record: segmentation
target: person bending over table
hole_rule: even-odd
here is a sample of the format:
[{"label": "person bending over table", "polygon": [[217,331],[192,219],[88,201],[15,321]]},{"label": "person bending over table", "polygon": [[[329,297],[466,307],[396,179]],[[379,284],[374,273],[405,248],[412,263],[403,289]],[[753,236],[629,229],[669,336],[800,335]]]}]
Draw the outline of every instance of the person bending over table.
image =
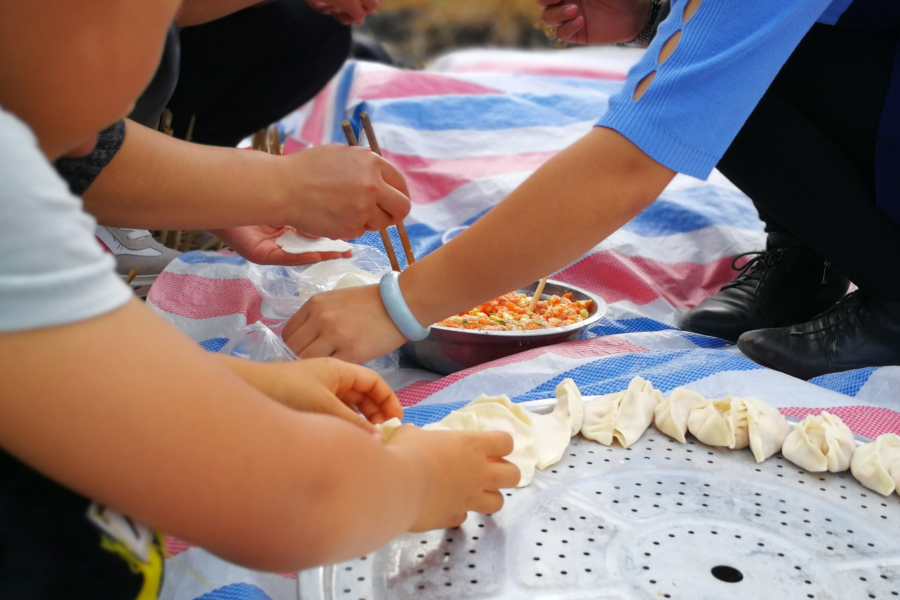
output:
[{"label": "person bending over table", "polygon": [[[87,210],[122,244],[139,252],[123,254],[118,273],[123,276],[137,266],[143,278],[157,274],[178,254],[148,237],[131,242],[128,232],[118,232],[115,227],[172,230],[208,229],[246,259],[261,264],[300,264],[342,257],[337,253],[286,254],[275,242],[288,225],[313,235],[345,239],[401,221],[410,208],[403,177],[389,163],[360,149],[331,145],[284,157],[235,150],[236,143],[309,101],[343,65],[349,53],[352,38],[347,23],[359,22],[379,5],[380,0],[185,0],[176,23],[168,31],[164,53],[156,74],[128,117],[101,132],[95,149],[85,157],[59,159],[55,164],[76,195],[83,195]],[[185,138],[191,117],[196,117],[191,144],[152,132],[166,106],[172,111],[175,137]]]},{"label": "person bending over table", "polygon": [[[900,4],[889,0],[716,1],[680,0],[665,8],[656,0],[566,0],[552,5],[543,0],[545,23],[556,26],[558,38],[586,44],[654,39],[592,132],[548,161],[506,199],[456,239],[381,285],[321,294],[308,301],[283,330],[286,342],[303,357],[333,356],[360,363],[426,334],[424,326],[531,282],[572,262],[650,205],[677,172],[704,178],[717,166],[757,204],[769,234],[767,247],[734,281],[685,316],[684,328],[736,340],[744,354],[761,364],[804,379],[854,368],[900,364],[900,147],[900,60],[896,60]],[[549,230],[567,242],[550,246],[520,245],[516,240],[537,238]],[[482,257],[497,255],[512,245],[522,248],[500,271]],[[545,211],[548,197],[564,203],[564,210]],[[845,296],[850,280],[860,289]]]}]

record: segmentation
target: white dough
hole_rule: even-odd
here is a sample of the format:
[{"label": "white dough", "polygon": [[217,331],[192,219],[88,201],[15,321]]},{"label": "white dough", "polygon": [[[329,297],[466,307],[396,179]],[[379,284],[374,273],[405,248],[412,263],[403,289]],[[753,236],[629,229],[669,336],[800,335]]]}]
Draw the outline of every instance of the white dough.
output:
[{"label": "white dough", "polygon": [[625,391],[598,397],[584,404],[584,419],[581,430],[584,437],[605,445],[611,445],[614,439],[626,448],[638,441],[653,420],[655,408],[663,400],[662,393],[641,377],[634,377]]},{"label": "white dough", "polygon": [[730,449],[741,449],[749,446],[749,436],[746,404],[743,399],[728,396],[716,400],[708,399],[693,409],[688,419],[688,429],[699,441],[712,446],[724,446]]},{"label": "white dough", "polygon": [[334,240],[326,238],[312,239],[297,234],[296,232],[288,231],[276,239],[276,244],[282,248],[286,253],[294,254],[298,254],[318,252],[324,253],[331,252],[343,253],[351,250],[352,246],[347,242],[340,240]]},{"label": "white dough", "polygon": [[532,421],[535,434],[536,468],[540,470],[544,470],[561,460],[569,444],[571,438],[580,431],[584,414],[583,402],[579,391],[573,380],[565,379],[556,387],[557,405],[549,415],[531,414]]},{"label": "white dough", "polygon": [[757,463],[761,463],[782,449],[785,439],[791,432],[791,427],[783,415],[775,408],[755,398],[745,398],[744,402],[747,410],[749,445]]},{"label": "white dough", "polygon": [[375,425],[376,429],[380,432],[383,442],[387,442],[396,429],[397,429],[403,425],[400,419],[395,417],[390,419],[379,425]]},{"label": "white dough", "polygon": [[810,415],[803,419],[784,441],[782,452],[785,458],[810,472],[840,472],[849,469],[856,445],[852,432],[840,418],[823,410],[819,415]]},{"label": "white dough", "polygon": [[900,436],[890,433],[880,436],[873,442],[857,448],[851,459],[851,472],[858,481],[866,487],[886,496],[900,488]]},{"label": "white dough", "polygon": [[706,401],[700,394],[687,389],[679,387],[672,391],[670,396],[656,406],[654,417],[655,425],[659,431],[682,443],[686,442],[685,435],[688,425],[688,418],[692,410]]},{"label": "white dough", "polygon": [[582,399],[577,387],[571,379],[566,379],[557,386],[557,404],[552,413],[545,415],[531,413],[514,403],[506,396],[481,396],[437,422],[422,427],[427,430],[507,431],[513,438],[514,450],[505,459],[520,469],[519,487],[527,486],[532,480],[536,469],[543,470],[558,462],[563,456],[573,435],[580,429],[583,412]]}]

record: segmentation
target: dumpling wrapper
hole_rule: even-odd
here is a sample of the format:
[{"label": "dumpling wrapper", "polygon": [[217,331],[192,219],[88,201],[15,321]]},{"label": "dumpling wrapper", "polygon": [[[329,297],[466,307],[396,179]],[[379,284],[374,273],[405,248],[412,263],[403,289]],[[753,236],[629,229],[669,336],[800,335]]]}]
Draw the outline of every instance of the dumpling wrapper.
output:
[{"label": "dumpling wrapper", "polygon": [[423,430],[490,431],[505,431],[513,437],[513,452],[504,458],[520,469],[520,480],[517,487],[524,487],[532,481],[537,461],[537,455],[535,445],[535,433],[530,414],[521,407],[516,405],[506,396],[490,396],[483,395],[461,408],[452,412],[440,421],[423,426]]},{"label": "dumpling wrapper", "polygon": [[651,423],[658,403],[663,401],[662,394],[641,377],[634,377],[625,391],[598,397],[584,404],[584,421],[582,425],[581,432],[584,437],[605,445],[611,445],[614,439],[626,448],[638,441]]},{"label": "dumpling wrapper", "polygon": [[400,419],[395,417],[388,420],[381,424],[374,425],[381,435],[383,442],[387,442],[395,430],[403,425]]},{"label": "dumpling wrapper", "polygon": [[840,418],[823,410],[819,415],[810,415],[804,418],[785,439],[782,450],[783,456],[798,466],[812,472],[840,472],[850,468],[852,456],[856,450],[856,443],[852,432]]},{"label": "dumpling wrapper", "polygon": [[853,475],[862,485],[883,495],[887,496],[896,490],[900,489],[900,436],[889,433],[880,436],[873,442],[861,446],[856,449],[851,459],[851,471]]},{"label": "dumpling wrapper", "polygon": [[705,398],[699,394],[688,389],[679,387],[672,391],[670,395],[655,407],[654,420],[657,430],[682,443],[686,443],[685,433],[687,432],[688,420],[691,411],[705,402]]},{"label": "dumpling wrapper", "polygon": [[761,463],[782,449],[785,439],[792,431],[790,425],[782,414],[775,408],[755,398],[744,398],[748,427],[749,445],[757,463]]},{"label": "dumpling wrapper", "polygon": [[722,399],[713,400],[709,399],[694,408],[688,418],[688,431],[702,443],[712,446],[724,446],[730,449],[741,449],[749,446],[749,436],[746,404],[743,399],[727,396]]},{"label": "dumpling wrapper", "polygon": [[531,418],[535,435],[536,469],[543,470],[557,463],[563,457],[572,437],[580,431],[584,414],[584,407],[580,392],[573,380],[566,378],[556,387],[557,403],[553,411],[548,415],[531,414]]},{"label": "dumpling wrapper", "polygon": [[297,234],[296,232],[288,231],[276,239],[276,244],[282,248],[286,253],[295,254],[313,253],[317,252],[322,253],[344,253],[352,250],[352,246],[345,241],[326,238],[311,239]]}]

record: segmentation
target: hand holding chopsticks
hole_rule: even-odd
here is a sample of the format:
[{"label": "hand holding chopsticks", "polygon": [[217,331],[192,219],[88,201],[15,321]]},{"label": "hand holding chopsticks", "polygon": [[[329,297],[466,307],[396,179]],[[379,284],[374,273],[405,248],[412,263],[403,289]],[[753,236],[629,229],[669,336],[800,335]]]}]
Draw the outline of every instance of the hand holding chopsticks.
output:
[{"label": "hand holding chopsticks", "polygon": [[[360,119],[371,149],[374,152],[379,156],[382,156],[380,148],[373,128],[371,122],[367,113],[363,112],[360,116]],[[404,251],[408,264],[414,263],[415,259],[404,224],[401,220],[396,226]],[[394,248],[389,236],[387,229],[379,231],[383,243],[391,263],[393,271],[400,271],[399,263],[396,257]],[[342,124],[342,126],[348,145],[354,146],[358,145],[358,140],[349,121],[345,120]]]}]

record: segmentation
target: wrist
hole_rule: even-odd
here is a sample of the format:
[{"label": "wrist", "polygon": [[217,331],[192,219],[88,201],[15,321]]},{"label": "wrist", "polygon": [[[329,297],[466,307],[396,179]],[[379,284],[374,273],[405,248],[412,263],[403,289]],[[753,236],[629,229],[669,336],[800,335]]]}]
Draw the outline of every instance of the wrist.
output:
[{"label": "wrist", "polygon": [[430,328],[422,326],[421,322],[411,310],[401,290],[399,279],[399,272],[391,271],[383,276],[379,285],[379,291],[384,307],[395,326],[408,340],[417,341],[424,339],[428,336]]},{"label": "wrist", "polygon": [[399,445],[392,445],[389,440],[385,447],[399,465],[396,472],[403,474],[403,479],[411,484],[409,488],[407,496],[410,502],[409,511],[412,518],[405,529],[411,529],[422,517],[430,503],[429,497],[435,486],[432,479],[436,471],[430,468],[429,461],[419,447],[407,444]]}]

